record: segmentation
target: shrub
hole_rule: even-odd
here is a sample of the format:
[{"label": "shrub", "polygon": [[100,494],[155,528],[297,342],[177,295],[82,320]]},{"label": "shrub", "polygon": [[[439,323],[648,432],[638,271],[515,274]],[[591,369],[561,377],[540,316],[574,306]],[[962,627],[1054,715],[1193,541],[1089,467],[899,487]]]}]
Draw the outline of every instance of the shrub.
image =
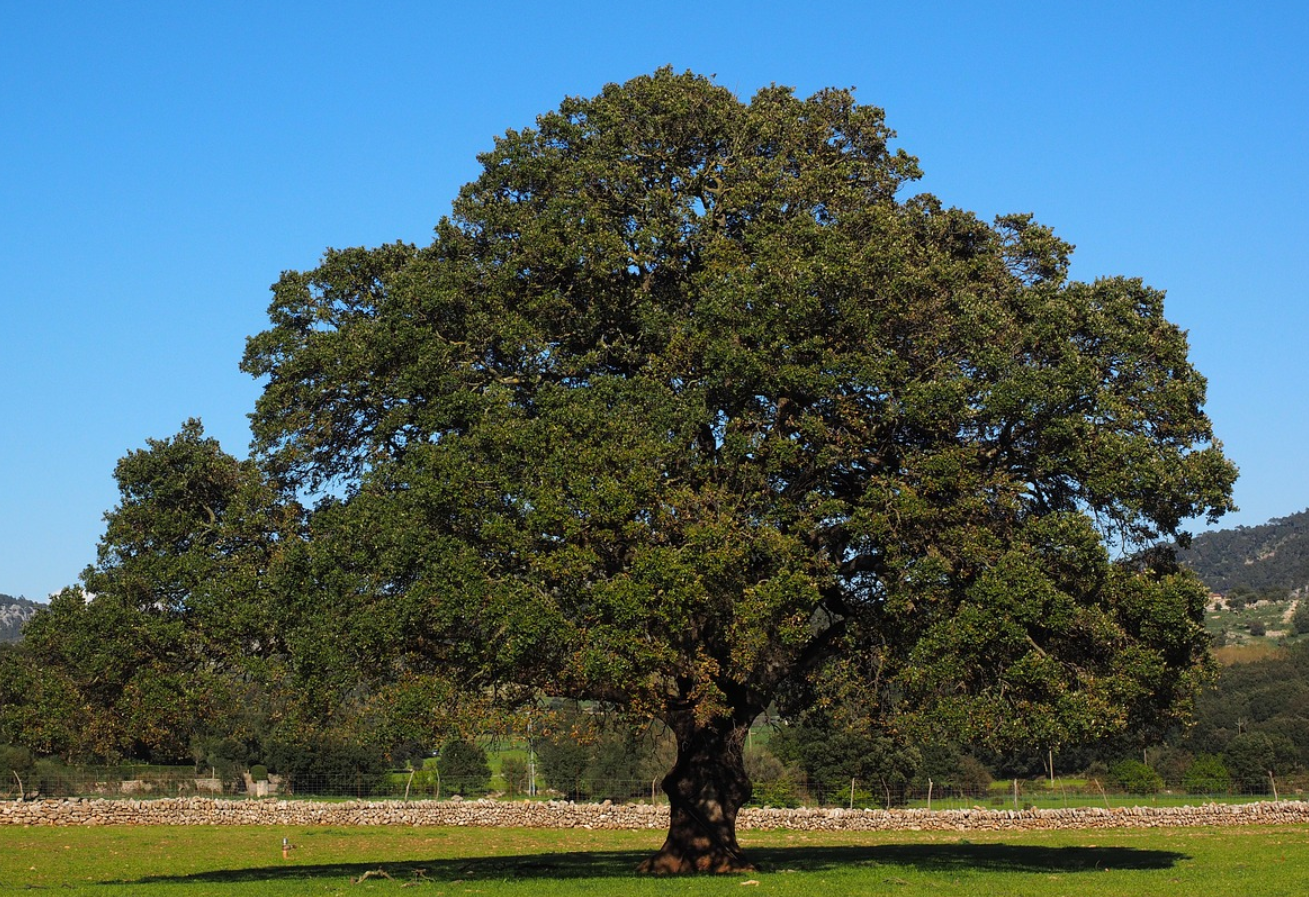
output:
[{"label": "shrub", "polygon": [[506,793],[512,797],[528,791],[528,770],[526,761],[516,757],[504,757],[501,762],[500,774],[505,786]]},{"label": "shrub", "polygon": [[428,757],[420,763],[411,776],[407,777],[406,784],[407,793],[437,798],[441,796],[441,778],[436,758]]},{"label": "shrub", "polygon": [[17,794],[24,790],[32,790],[31,773],[34,762],[31,752],[24,747],[0,744],[0,794],[12,789]]},{"label": "shrub", "polygon": [[479,796],[485,794],[489,787],[491,772],[485,750],[471,741],[455,739],[446,743],[441,749],[437,763],[441,776],[441,787],[446,793],[464,796]]},{"label": "shrub", "polygon": [[252,780],[258,782],[268,781],[269,771],[267,767],[261,764],[254,764],[250,770],[250,775]]},{"label": "shrub", "polygon": [[798,774],[789,768],[771,751],[766,748],[759,748],[747,752],[744,759],[746,771],[752,782],[752,795],[749,803],[753,806],[794,807],[799,805]]},{"label": "shrub", "polygon": [[1292,627],[1294,634],[1299,635],[1309,633],[1309,598],[1299,600],[1296,610],[1292,618]]},{"label": "shrub", "polygon": [[984,795],[988,790],[992,782],[993,778],[987,767],[976,758],[970,755],[966,755],[960,759],[959,768],[959,787],[965,793],[971,795]]},{"label": "shrub", "polygon": [[1248,628],[1251,635],[1257,637],[1263,637],[1266,633],[1266,626],[1262,621],[1256,620],[1250,623]]},{"label": "shrub", "polygon": [[587,747],[565,736],[555,739],[545,739],[538,744],[538,755],[541,771],[546,781],[552,789],[556,790],[571,798],[580,797],[585,787],[585,779],[590,760],[590,753]]},{"label": "shrub", "polygon": [[749,805],[759,807],[792,808],[800,806],[798,785],[791,778],[778,778],[754,783]]},{"label": "shrub", "polygon": [[1151,754],[1152,765],[1159,774],[1168,788],[1182,783],[1186,773],[1193,764],[1194,758],[1191,753],[1183,749],[1175,747],[1166,747]]},{"label": "shrub", "polygon": [[209,736],[192,739],[191,750],[195,763],[195,771],[197,775],[213,774],[229,788],[243,786],[243,773],[250,759],[250,752],[246,744],[237,739],[229,737]]},{"label": "shrub", "polygon": [[380,750],[370,745],[324,738],[297,744],[271,741],[266,752],[265,761],[269,769],[283,775],[290,790],[300,793],[363,797],[377,793],[385,779],[387,765]]},{"label": "shrub", "polygon": [[592,798],[598,800],[608,799],[621,800],[646,793],[648,785],[641,774],[639,748],[634,739],[624,738],[614,733],[608,733],[592,746],[587,772]]},{"label": "shrub", "polygon": [[1289,771],[1296,763],[1298,756],[1295,746],[1284,734],[1259,731],[1241,733],[1230,740],[1223,755],[1223,761],[1236,787],[1244,791],[1254,793],[1266,793],[1270,786],[1268,775]]},{"label": "shrub", "polygon": [[33,765],[34,761],[31,753],[27,748],[19,746],[0,744],[0,775],[12,782],[15,771],[20,775],[26,775]]},{"label": "shrub", "polygon": [[1160,775],[1153,769],[1141,761],[1130,759],[1120,761],[1110,768],[1110,779],[1118,788],[1127,793],[1136,795],[1155,794],[1162,790],[1164,784]]},{"label": "shrub", "polygon": [[1191,794],[1218,794],[1227,792],[1231,785],[1231,775],[1219,756],[1209,754],[1198,755],[1184,774],[1182,782],[1184,790]]},{"label": "shrub", "polygon": [[50,798],[71,796],[77,792],[77,784],[74,780],[73,772],[57,758],[47,758],[35,762],[31,771],[32,780],[28,785],[28,790],[39,792],[43,797]]}]

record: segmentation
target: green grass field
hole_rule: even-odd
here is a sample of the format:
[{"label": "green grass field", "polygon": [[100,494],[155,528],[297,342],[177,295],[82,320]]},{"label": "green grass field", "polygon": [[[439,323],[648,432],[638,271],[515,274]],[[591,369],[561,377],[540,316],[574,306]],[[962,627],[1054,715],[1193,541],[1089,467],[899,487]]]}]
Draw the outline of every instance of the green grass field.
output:
[{"label": "green grass field", "polygon": [[[73,895],[164,897],[200,895],[337,895],[414,893],[436,895],[690,894],[851,895],[876,894],[986,897],[990,895],[1174,895],[1190,897],[1213,894],[1300,895],[1309,879],[1309,826],[1063,832],[1035,834],[979,834],[903,833],[828,835],[793,833],[744,833],[741,841],[761,868],[760,873],[709,878],[651,879],[633,874],[634,865],[661,842],[662,833],[453,828],[338,828],[212,827],[0,828],[0,893],[38,889]],[[282,859],[282,837],[295,845],[288,859]]]}]

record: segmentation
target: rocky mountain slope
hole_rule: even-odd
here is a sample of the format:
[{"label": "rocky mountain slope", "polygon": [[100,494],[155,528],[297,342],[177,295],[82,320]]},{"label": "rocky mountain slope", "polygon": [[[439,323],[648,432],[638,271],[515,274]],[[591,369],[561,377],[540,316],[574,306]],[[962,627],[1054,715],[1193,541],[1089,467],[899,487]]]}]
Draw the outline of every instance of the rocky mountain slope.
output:
[{"label": "rocky mountain slope", "polygon": [[40,605],[27,599],[0,594],[0,642],[9,642],[18,641],[21,636],[21,628],[24,622],[32,616]]}]

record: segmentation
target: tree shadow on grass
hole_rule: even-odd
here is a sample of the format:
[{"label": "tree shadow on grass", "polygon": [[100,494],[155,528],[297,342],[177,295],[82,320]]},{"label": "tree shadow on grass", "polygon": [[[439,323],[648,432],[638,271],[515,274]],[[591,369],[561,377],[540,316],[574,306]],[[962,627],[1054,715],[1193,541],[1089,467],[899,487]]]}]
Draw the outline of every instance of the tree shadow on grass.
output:
[{"label": "tree shadow on grass", "polygon": [[998,843],[961,843],[947,844],[893,844],[869,846],[794,847],[754,849],[749,852],[751,859],[766,870],[820,871],[840,866],[868,865],[905,866],[928,872],[969,870],[1001,872],[1068,873],[1109,869],[1146,871],[1167,869],[1190,857],[1179,852],[1126,847],[1074,846],[1055,847]]},{"label": "tree shadow on grass", "polygon": [[[1051,847],[997,843],[975,844],[965,842],[950,844],[897,844],[866,846],[805,846],[750,849],[747,856],[765,872],[814,872],[862,866],[910,867],[929,872],[992,872],[1071,873],[1109,869],[1146,871],[1167,869],[1190,857],[1179,852],[1120,847]],[[153,876],[140,879],[140,884],[159,883],[206,882],[232,884],[288,880],[358,880],[369,874],[380,878],[379,870],[396,881],[426,880],[437,881],[628,878],[637,877],[635,866],[649,855],[649,851],[593,851],[375,862],[266,866],[173,876]]]}]

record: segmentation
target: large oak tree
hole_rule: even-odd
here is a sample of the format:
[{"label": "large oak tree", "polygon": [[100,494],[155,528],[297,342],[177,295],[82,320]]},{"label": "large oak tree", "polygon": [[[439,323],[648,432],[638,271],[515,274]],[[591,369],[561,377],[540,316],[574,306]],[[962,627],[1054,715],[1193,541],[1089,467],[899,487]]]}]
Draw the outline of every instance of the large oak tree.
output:
[{"label": "large oak tree", "polygon": [[1205,658],[1201,588],[1150,546],[1175,536],[1186,519],[1225,512],[1235,474],[1203,415],[1204,381],[1188,362],[1185,335],[1164,317],[1162,293],[1125,277],[1070,283],[1067,245],[1024,214],[988,222],[906,189],[919,173],[915,159],[891,148],[882,112],[836,89],[802,100],[783,87],[764,88],[747,104],[705,78],[663,70],[562,106],[496,141],[428,245],[329,251],[316,270],[285,273],[275,287],[270,328],[249,341],[243,367],[266,383],[253,418],[259,456],[285,488],[324,496],[313,519],[320,591],[335,617],[360,621],[368,651],[403,679],[445,669],[483,691],[511,685],[606,703],[663,720],[678,737],[679,759],[663,781],[672,806],[669,837],[645,868],[672,872],[745,868],[734,823],[751,790],[740,753],[747,726],[773,701],[833,701],[895,726],[944,727],[960,738],[1066,744],[1182,713]]}]

